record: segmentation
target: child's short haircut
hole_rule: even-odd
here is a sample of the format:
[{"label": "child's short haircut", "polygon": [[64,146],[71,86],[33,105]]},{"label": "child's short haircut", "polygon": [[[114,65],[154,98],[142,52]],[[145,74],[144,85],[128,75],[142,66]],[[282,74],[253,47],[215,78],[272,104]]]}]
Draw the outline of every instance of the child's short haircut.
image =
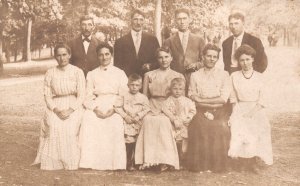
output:
[{"label": "child's short haircut", "polygon": [[172,79],[171,83],[170,88],[172,88],[176,85],[180,85],[184,87],[185,87],[185,82],[186,84],[185,79],[181,78],[175,78],[173,79]]},{"label": "child's short haircut", "polygon": [[128,78],[128,83],[135,81],[139,81],[138,80],[142,81],[142,77],[139,75],[135,73],[133,74],[131,74]]}]

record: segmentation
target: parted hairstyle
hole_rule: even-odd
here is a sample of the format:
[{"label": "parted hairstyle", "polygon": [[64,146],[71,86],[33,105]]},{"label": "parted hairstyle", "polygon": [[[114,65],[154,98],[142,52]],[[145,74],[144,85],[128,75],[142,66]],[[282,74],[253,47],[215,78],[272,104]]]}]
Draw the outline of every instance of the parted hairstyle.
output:
[{"label": "parted hairstyle", "polygon": [[234,55],[235,59],[238,61],[240,57],[240,56],[244,54],[252,56],[254,59],[256,55],[256,53],[255,49],[254,49],[250,46],[246,44],[244,44],[240,46],[236,51]]},{"label": "parted hairstyle", "polygon": [[228,20],[229,22],[231,18],[232,19],[233,18],[242,20],[243,23],[245,19],[245,16],[240,12],[235,12],[231,14],[230,14],[228,18]]},{"label": "parted hairstyle", "polygon": [[63,43],[59,43],[55,46],[54,51],[54,56],[56,56],[58,51],[58,49],[63,48],[65,48],[70,56],[71,54],[71,50],[69,46],[67,44]]},{"label": "parted hairstyle", "polygon": [[96,52],[98,55],[99,50],[103,48],[106,48],[110,50],[108,51],[112,54],[110,55],[113,55],[113,47],[109,45],[109,44],[105,42],[106,43],[103,43],[99,44],[96,48]]},{"label": "parted hairstyle", "polygon": [[94,21],[93,17],[92,17],[89,15],[84,15],[80,17],[80,23],[81,25],[82,21],[88,20],[92,20],[93,25],[94,25]]},{"label": "parted hairstyle", "polygon": [[184,8],[178,8],[180,9],[176,9],[174,15],[175,13],[175,19],[176,17],[179,13],[184,13],[188,15],[189,18],[190,16],[190,11],[188,9]]},{"label": "parted hairstyle", "polygon": [[138,9],[134,9],[131,14],[131,20],[135,14],[137,14],[141,15],[145,18],[146,17],[145,13]]},{"label": "parted hairstyle", "polygon": [[205,55],[206,55],[208,50],[213,50],[218,52],[218,56],[219,58],[219,54],[221,50],[217,45],[211,44],[209,43],[205,45],[202,51],[202,54]]},{"label": "parted hairstyle", "polygon": [[163,52],[161,51],[168,53],[172,56],[171,49],[169,47],[165,46],[158,48],[155,53],[155,56],[157,59],[159,52]]}]

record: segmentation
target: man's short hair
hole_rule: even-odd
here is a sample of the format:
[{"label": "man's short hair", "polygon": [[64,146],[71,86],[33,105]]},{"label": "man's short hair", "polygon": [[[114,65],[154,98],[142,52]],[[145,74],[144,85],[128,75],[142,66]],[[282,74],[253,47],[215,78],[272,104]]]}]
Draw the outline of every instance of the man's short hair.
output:
[{"label": "man's short hair", "polygon": [[142,81],[142,77],[139,75],[135,73],[130,75],[129,75],[128,79],[128,83],[135,81]]},{"label": "man's short hair", "polygon": [[231,21],[229,20],[233,18],[236,19],[240,19],[243,23],[245,19],[245,18],[244,14],[240,12],[235,12],[231,14],[230,14],[228,18],[228,21]]},{"label": "man's short hair", "polygon": [[80,25],[83,21],[88,20],[92,20],[93,25],[94,25],[94,21],[93,17],[92,17],[89,15],[85,15],[81,17],[80,18]]},{"label": "man's short hair", "polygon": [[145,13],[138,9],[134,9],[131,14],[131,20],[133,18],[135,14],[137,14],[143,16],[144,19],[146,17]]},{"label": "man's short hair", "polygon": [[180,13],[184,13],[188,15],[190,18],[190,11],[188,9],[184,8],[178,8],[180,9],[176,9],[175,12],[175,17]]}]

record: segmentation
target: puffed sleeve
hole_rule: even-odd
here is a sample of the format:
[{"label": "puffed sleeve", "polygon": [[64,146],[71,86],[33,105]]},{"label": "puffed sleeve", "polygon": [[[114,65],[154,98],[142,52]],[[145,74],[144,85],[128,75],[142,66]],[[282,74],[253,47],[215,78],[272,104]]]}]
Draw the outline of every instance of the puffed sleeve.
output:
[{"label": "puffed sleeve", "polygon": [[195,115],[196,113],[196,107],[195,103],[191,100],[187,98],[188,101],[187,101],[189,109],[188,116],[189,119],[190,117],[190,121]]},{"label": "puffed sleeve", "polygon": [[190,77],[190,80],[188,90],[188,97],[194,96],[198,95],[197,89],[196,78],[196,73],[198,72],[193,72]]},{"label": "puffed sleeve", "polygon": [[230,79],[228,72],[224,71],[223,73],[224,73],[223,77],[223,81],[220,91],[220,96],[226,103],[229,97],[231,92]]},{"label": "puffed sleeve", "polygon": [[146,74],[145,72],[143,83],[143,94],[147,96],[148,98],[150,96],[149,91],[149,72],[147,72]]},{"label": "puffed sleeve", "polygon": [[76,85],[77,93],[77,98],[75,102],[71,104],[70,108],[71,107],[74,111],[75,110],[82,106],[85,96],[85,79],[83,71],[80,69],[78,69],[76,73],[77,87]]},{"label": "puffed sleeve", "polygon": [[95,99],[95,95],[93,94],[94,88],[94,84],[93,80],[92,71],[87,74],[86,83],[86,95],[83,105],[84,103],[85,108],[90,110],[94,110],[96,106],[96,104],[94,100]]},{"label": "puffed sleeve", "polygon": [[51,68],[50,71],[49,69],[45,75],[44,82],[44,98],[48,109],[52,111],[56,106],[53,100],[53,95],[54,97],[51,86],[51,81],[53,77],[53,71]]},{"label": "puffed sleeve", "polygon": [[237,94],[235,88],[234,80],[235,78],[233,73],[230,77],[230,85],[231,89],[229,90],[231,90],[229,99],[230,101],[230,103],[237,103],[238,99],[237,98]]},{"label": "puffed sleeve", "polygon": [[120,71],[119,78],[120,83],[119,86],[118,94],[120,95],[124,95],[128,92],[128,88],[127,83],[128,85],[128,79],[124,71],[122,71],[124,70]]}]

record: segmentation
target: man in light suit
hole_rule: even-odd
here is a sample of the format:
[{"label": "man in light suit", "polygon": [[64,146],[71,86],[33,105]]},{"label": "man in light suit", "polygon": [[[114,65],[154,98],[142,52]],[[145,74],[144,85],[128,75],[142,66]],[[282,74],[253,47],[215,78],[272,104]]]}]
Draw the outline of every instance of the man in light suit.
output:
[{"label": "man in light suit", "polygon": [[144,73],[148,71],[153,69],[158,68],[158,64],[157,64],[155,55],[156,51],[159,46],[158,41],[156,37],[147,33],[143,31],[143,26],[145,21],[145,17],[144,13],[138,10],[134,10],[131,15],[131,27],[132,27],[130,32],[124,36],[116,40],[114,47],[114,65],[119,68],[125,71],[128,77],[131,74],[136,73],[143,76]]},{"label": "man in light suit", "polygon": [[101,42],[94,37],[92,37],[92,33],[94,29],[94,23],[93,18],[87,15],[86,15],[80,18],[80,20],[81,33],[78,37],[73,40],[69,42],[70,50],[71,48],[71,53],[70,64],[74,65],[82,69],[85,75],[86,76],[88,72],[94,69],[100,65],[100,64],[97,58],[96,48],[100,43]]},{"label": "man in light suit", "polygon": [[189,31],[189,26],[191,22],[189,10],[185,9],[177,9],[175,12],[175,19],[178,31],[177,33],[169,38],[164,42],[164,46],[170,47],[172,53],[173,59],[171,65],[171,69],[172,69],[185,75],[187,81],[188,81],[191,73],[197,70],[202,67],[201,61],[202,55],[202,50],[204,46],[204,40],[200,37],[194,34]]},{"label": "man in light suit", "polygon": [[245,44],[249,45],[254,49],[256,50],[256,56],[254,60],[253,66],[255,70],[262,73],[267,68],[268,62],[266,54],[264,50],[264,48],[260,39],[249,34],[244,31],[244,19],[245,19],[243,14],[239,12],[238,12],[231,14],[228,19],[229,23],[229,28],[233,35],[228,38],[224,41],[222,45],[223,51],[223,55],[224,69],[230,73],[230,74],[235,71],[241,70],[241,67],[239,65],[237,60],[233,58],[235,50],[243,44]]}]

